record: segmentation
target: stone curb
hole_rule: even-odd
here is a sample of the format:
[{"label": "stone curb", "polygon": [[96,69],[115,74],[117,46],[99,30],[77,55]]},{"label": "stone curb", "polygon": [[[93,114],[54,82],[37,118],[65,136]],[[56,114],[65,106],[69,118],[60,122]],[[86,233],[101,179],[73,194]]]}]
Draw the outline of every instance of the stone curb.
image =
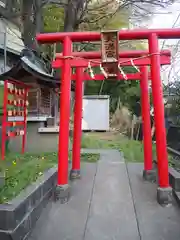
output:
[{"label": "stone curb", "polygon": [[[169,168],[169,181],[170,185],[172,188],[173,196],[174,196],[176,200],[180,207],[180,172],[179,172],[173,168]],[[155,162],[154,160],[154,166],[158,165],[157,164],[156,160]]]},{"label": "stone curb", "polygon": [[25,239],[28,235],[34,226],[40,215],[43,209],[47,204],[53,193],[56,185],[57,173],[57,168],[51,168],[40,177],[39,177],[37,181],[29,186],[25,189],[15,198],[11,201],[6,204],[0,204],[0,239],[5,240],[16,240]]}]

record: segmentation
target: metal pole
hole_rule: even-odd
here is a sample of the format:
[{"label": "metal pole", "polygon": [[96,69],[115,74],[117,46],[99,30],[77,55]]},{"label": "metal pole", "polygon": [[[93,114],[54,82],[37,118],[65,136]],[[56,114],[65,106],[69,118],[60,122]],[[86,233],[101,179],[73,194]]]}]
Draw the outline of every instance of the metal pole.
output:
[{"label": "metal pole", "polygon": [[163,91],[160,73],[160,58],[157,35],[153,33],[153,34],[150,35],[149,40],[149,51],[151,55],[151,69],[152,85],[152,89],[154,109],[154,114],[156,134],[156,149],[157,153],[158,171],[158,183],[159,185],[157,197],[158,197],[158,202],[164,204],[168,203],[170,200],[171,191],[169,188],[169,184],[168,161],[168,156],[167,151],[165,121],[164,114]]},{"label": "metal pole", "polygon": [[7,33],[7,29],[5,25],[4,41],[4,73],[6,71],[7,59],[7,45],[6,47],[7,43],[6,41]]},{"label": "metal pole", "polygon": [[141,104],[142,120],[143,134],[144,154],[144,167],[143,176],[145,180],[150,180],[150,181],[155,179],[155,173],[152,169],[153,167],[152,158],[152,147],[151,130],[150,111],[149,91],[148,82],[148,68],[147,66],[143,66],[142,68],[141,66],[141,77],[140,81],[141,95]]}]

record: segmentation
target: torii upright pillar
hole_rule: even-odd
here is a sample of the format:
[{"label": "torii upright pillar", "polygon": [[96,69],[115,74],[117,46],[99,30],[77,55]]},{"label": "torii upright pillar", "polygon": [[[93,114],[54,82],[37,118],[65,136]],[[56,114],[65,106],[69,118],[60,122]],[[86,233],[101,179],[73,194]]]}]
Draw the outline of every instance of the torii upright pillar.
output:
[{"label": "torii upright pillar", "polygon": [[72,167],[71,171],[70,176],[71,179],[75,179],[80,178],[80,169],[81,145],[81,139],[82,131],[81,127],[82,123],[82,112],[83,92],[83,68],[81,67],[77,67],[76,70],[76,74],[75,93],[75,98],[74,117],[74,125],[73,140],[73,144],[72,163]]},{"label": "torii upright pillar", "polygon": [[150,110],[150,106],[149,91],[148,80],[149,82],[148,73],[148,67],[146,66],[142,66],[141,69],[141,77],[140,81],[141,95],[141,103],[142,121],[143,135],[144,155],[144,163],[143,178],[146,180],[151,181],[155,181],[156,177],[155,169],[154,171],[153,169],[153,165],[152,146],[151,129]]},{"label": "torii upright pillar", "polygon": [[[69,58],[65,58],[63,62],[62,72],[61,85],[60,107],[60,114],[59,137],[58,158],[58,175],[56,193],[56,197],[57,201],[59,199],[63,202],[67,202],[69,198],[70,193],[70,189],[68,183],[68,166],[69,134],[69,130],[70,108],[70,102],[71,80],[71,67],[70,60]],[[64,38],[63,47],[63,56],[70,56],[72,53],[72,43],[71,39],[67,36]]]},{"label": "torii upright pillar", "polygon": [[160,73],[160,57],[158,43],[158,38],[156,34],[152,33],[149,38],[149,50],[151,57],[151,67],[152,93],[154,109],[155,126],[156,132],[156,150],[157,154],[158,174],[158,180],[157,199],[160,204],[166,204],[171,202],[172,189],[169,186],[168,160],[166,137],[165,121],[164,114],[163,91]]}]

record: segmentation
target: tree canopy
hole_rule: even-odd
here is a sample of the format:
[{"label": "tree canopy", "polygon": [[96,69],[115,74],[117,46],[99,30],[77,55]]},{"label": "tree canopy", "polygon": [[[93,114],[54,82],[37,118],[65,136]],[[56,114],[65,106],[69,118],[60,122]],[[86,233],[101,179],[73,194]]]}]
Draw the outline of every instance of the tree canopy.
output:
[{"label": "tree canopy", "polygon": [[[36,44],[35,37],[36,33],[40,32],[75,31],[99,30],[106,29],[119,29],[131,27],[132,21],[133,19],[137,19],[143,22],[153,14],[153,10],[160,7],[163,8],[175,1],[173,0],[119,0],[95,0],[91,1],[87,0],[5,0],[5,7],[0,6],[0,16],[6,18],[14,22],[19,26],[22,38],[25,44],[28,48],[32,48],[38,51],[40,47]],[[131,82],[127,81],[102,81],[89,81],[85,87],[85,94],[108,94],[111,98],[111,111],[113,112],[118,107],[119,101],[128,106],[133,112],[137,112],[136,106],[140,99],[139,85],[136,80]],[[120,43],[120,49],[138,49],[146,47],[144,42],[127,42],[125,41]],[[83,44],[76,44],[75,49],[79,51],[94,51],[98,49],[99,45],[95,43],[87,43]],[[55,49],[59,51],[61,50],[60,45],[42,48],[52,56]],[[124,72],[129,72],[138,71],[132,67],[124,68]],[[93,71],[98,72],[98,68]]]},{"label": "tree canopy", "polygon": [[74,31],[80,29],[84,24],[83,28],[97,29],[108,28],[118,28],[120,26],[126,27],[128,20],[137,19],[137,15],[142,21],[152,15],[155,8],[159,7],[163,8],[172,3],[176,0],[122,0],[118,1],[114,0],[95,0],[91,1],[87,0],[20,0],[3,0],[5,3],[5,7],[0,6],[0,16],[17,23],[21,30],[23,40],[28,47],[34,46],[35,36],[37,32],[43,32],[44,28],[48,30],[54,29],[66,31]]}]

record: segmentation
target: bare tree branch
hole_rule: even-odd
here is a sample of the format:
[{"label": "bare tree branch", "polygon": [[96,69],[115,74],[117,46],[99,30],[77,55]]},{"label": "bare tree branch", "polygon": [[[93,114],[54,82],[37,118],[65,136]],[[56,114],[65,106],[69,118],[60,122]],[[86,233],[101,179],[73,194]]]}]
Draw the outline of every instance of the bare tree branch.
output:
[{"label": "bare tree branch", "polygon": [[[64,8],[65,15],[64,20],[64,31],[74,31],[78,29],[81,23],[95,24],[99,25],[99,28],[102,28],[107,25],[110,20],[120,11],[126,8],[133,9],[132,14],[134,18],[147,16],[148,17],[153,14],[154,7],[159,7],[163,8],[174,1],[172,0],[123,0],[119,1],[113,0],[102,0],[98,2],[98,0],[94,1],[90,0],[19,0],[21,1],[13,0],[8,0],[6,8],[0,7],[0,16],[8,20],[14,21],[19,20],[21,24],[22,36],[28,47],[33,46],[34,38],[36,33],[42,31],[42,25],[43,21],[42,16],[42,8],[48,5],[56,5],[60,8]],[[152,11],[148,6],[152,6]],[[97,23],[101,21],[101,25]],[[89,17],[86,16],[89,15]]]}]

